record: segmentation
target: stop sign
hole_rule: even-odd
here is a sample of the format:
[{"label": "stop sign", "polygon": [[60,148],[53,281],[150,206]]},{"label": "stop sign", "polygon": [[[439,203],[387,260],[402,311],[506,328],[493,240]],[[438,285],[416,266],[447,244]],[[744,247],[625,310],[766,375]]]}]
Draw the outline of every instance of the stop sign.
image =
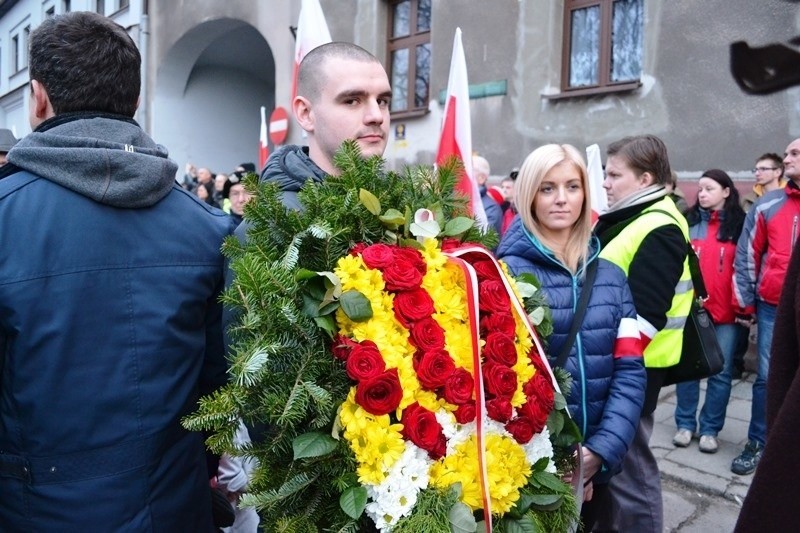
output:
[{"label": "stop sign", "polygon": [[269,124],[269,136],[273,144],[278,145],[283,143],[287,137],[288,127],[288,115],[286,110],[282,107],[276,107],[271,114]]}]

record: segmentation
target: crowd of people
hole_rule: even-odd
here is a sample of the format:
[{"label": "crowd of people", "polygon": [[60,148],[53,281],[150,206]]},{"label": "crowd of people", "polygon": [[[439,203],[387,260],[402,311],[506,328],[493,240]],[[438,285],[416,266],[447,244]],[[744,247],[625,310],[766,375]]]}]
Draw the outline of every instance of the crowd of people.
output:
[{"label": "crowd of people", "polygon": [[[255,166],[245,163],[226,175],[188,165],[176,184],[177,165],[133,120],[139,96],[141,58],[125,29],[94,13],[76,12],[49,18],[30,34],[31,133],[13,146],[0,173],[0,220],[35,222],[0,224],[0,522],[5,530],[213,531],[211,486],[235,503],[246,489],[253,463],[206,454],[202,435],[184,431],[179,420],[226,380],[225,329],[234,318],[220,303],[219,296],[230,276],[219,248],[231,233],[246,241],[248,224],[241,209],[250,198],[240,179]],[[662,532],[663,512],[658,465],[649,446],[655,406],[666,370],[680,359],[683,331],[695,295],[688,263],[689,243],[698,255],[709,296],[707,303],[725,358],[724,371],[710,379],[698,420],[698,382],[678,385],[674,445],[687,447],[698,433],[700,452],[715,453],[730,391],[735,356],[753,323],[758,329],[758,365],[747,445],[730,467],[737,475],[756,474],[736,531],[800,529],[793,475],[800,467],[791,446],[797,441],[798,369],[797,298],[800,254],[793,254],[800,220],[800,138],[787,145],[784,158],[769,152],[755,161],[756,186],[741,206],[737,189],[725,171],[710,168],[698,179],[699,194],[680,207],[666,144],[653,134],[621,138],[607,147],[603,187],[610,207],[592,226],[587,168],[581,152],[571,145],[549,144],[536,148],[500,186],[487,186],[491,170],[487,159],[475,156],[473,166],[491,228],[502,236],[496,251],[514,273],[535,273],[552,310],[551,362],[569,370],[575,380],[566,394],[569,410],[582,431],[583,484],[582,531]],[[382,155],[387,144],[391,90],[384,67],[370,52],[350,43],[330,43],[309,51],[300,66],[292,112],[307,135],[307,146],[285,146],[273,153],[260,177],[279,186],[286,209],[298,209],[297,191],[338,173],[332,159],[344,140],[354,139],[365,156]],[[255,531],[259,520],[251,511],[232,524],[236,531]],[[186,237],[186,226],[206,236],[202,241]],[[236,436],[240,444],[250,439],[243,424]]]}]

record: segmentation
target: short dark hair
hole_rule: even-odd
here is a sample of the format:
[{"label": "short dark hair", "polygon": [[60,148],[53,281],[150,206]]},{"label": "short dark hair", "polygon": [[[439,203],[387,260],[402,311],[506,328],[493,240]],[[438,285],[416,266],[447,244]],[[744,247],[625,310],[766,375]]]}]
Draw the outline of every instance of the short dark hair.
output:
[{"label": "short dark hair", "polygon": [[624,158],[629,167],[640,175],[647,172],[654,176],[655,184],[664,185],[671,183],[671,171],[666,146],[661,139],[653,135],[639,135],[626,137],[610,144],[607,150],[607,156],[619,156]]},{"label": "short dark hair", "polygon": [[[305,55],[298,68],[297,95],[302,96],[313,102],[318,98],[322,87],[327,81],[323,73],[323,68],[328,59],[337,58],[365,62],[381,63],[375,56],[363,48],[352,43],[342,42],[333,42],[324,44],[313,49]],[[342,73],[345,77],[349,73]]]},{"label": "short dark hair", "polygon": [[92,12],[71,12],[46,19],[30,34],[30,49],[29,68],[30,78],[41,83],[47,93],[55,114],[78,111],[99,111],[133,117],[137,106],[141,83],[141,55],[135,44],[124,28],[107,18]]},{"label": "short dark hair", "polygon": [[783,177],[784,167],[783,158],[776,153],[766,153],[757,158],[756,162],[763,160],[768,160],[772,161],[775,167],[779,169],[781,173],[781,177]]}]

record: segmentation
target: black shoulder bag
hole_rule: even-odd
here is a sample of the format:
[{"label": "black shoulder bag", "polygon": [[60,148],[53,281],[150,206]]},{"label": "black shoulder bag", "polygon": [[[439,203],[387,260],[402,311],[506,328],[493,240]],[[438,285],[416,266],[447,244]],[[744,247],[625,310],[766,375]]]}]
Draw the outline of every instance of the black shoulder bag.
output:
[{"label": "black shoulder bag", "polygon": [[555,363],[557,367],[563,367],[574,343],[578,332],[583,320],[588,304],[589,299],[600,259],[599,257],[587,265],[584,283],[568,335]]},{"label": "black shoulder bag", "polygon": [[[682,382],[698,380],[712,376],[722,371],[724,364],[723,356],[710,315],[703,307],[703,303],[708,297],[697,255],[689,242],[687,242],[687,254],[691,278],[695,293],[692,301],[692,305],[683,330],[683,340],[680,360],[676,365],[666,368],[663,386]],[[657,212],[668,215],[675,220],[674,216],[666,211],[658,210],[652,210],[647,212]]]}]

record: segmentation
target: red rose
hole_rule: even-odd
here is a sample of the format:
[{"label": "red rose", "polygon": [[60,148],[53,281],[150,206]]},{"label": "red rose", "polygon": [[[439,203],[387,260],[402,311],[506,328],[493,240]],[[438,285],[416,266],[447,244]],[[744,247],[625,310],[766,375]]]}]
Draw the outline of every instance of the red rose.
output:
[{"label": "red rose", "polygon": [[470,401],[472,397],[474,388],[474,380],[472,375],[464,368],[457,368],[447,379],[444,386],[444,397],[447,402],[456,405],[461,405]]},{"label": "red rose", "polygon": [[421,385],[428,390],[434,390],[445,385],[446,380],[452,375],[455,370],[455,364],[452,358],[445,350],[440,349],[423,353],[415,367],[417,373],[417,377]]},{"label": "red rose", "polygon": [[420,288],[411,290],[399,292],[395,295],[393,304],[395,315],[404,327],[408,328],[410,324],[423,318],[428,317],[435,313],[434,303],[427,291],[423,289]]},{"label": "red rose", "polygon": [[479,307],[481,312],[501,312],[508,313],[511,308],[511,304],[508,293],[502,281],[498,280],[487,280],[479,284]]},{"label": "red rose", "polygon": [[410,330],[410,340],[413,345],[423,351],[429,351],[443,348],[445,343],[444,331],[438,323],[431,317],[427,317],[414,323]]},{"label": "red rose", "polygon": [[503,333],[513,338],[516,336],[516,323],[513,316],[510,312],[494,312],[481,318],[480,323],[481,334],[485,336],[493,332],[498,332]]},{"label": "red rose", "polygon": [[538,402],[542,403],[544,407],[548,412],[552,410],[554,405],[554,389],[552,383],[547,375],[541,372],[537,372],[523,387],[523,391],[526,396],[535,398]]},{"label": "red rose", "polygon": [[519,444],[525,444],[529,442],[537,432],[533,432],[534,428],[530,420],[526,417],[520,416],[506,424],[505,428]]},{"label": "red rose", "polygon": [[506,422],[512,417],[512,406],[508,398],[497,397],[486,401],[486,411],[488,416],[493,419],[500,422]]},{"label": "red rose", "polygon": [[482,354],[487,361],[498,363],[508,367],[514,366],[517,361],[517,353],[513,338],[503,333],[497,332],[489,334],[486,338],[486,343],[483,348]]},{"label": "red rose", "polygon": [[367,246],[364,242],[360,242],[351,248],[349,254],[352,256],[356,256],[360,255]]},{"label": "red rose", "polygon": [[362,250],[361,254],[365,264],[370,268],[375,269],[383,269],[394,262],[394,249],[386,244],[377,243],[367,247]]},{"label": "red rose", "polygon": [[421,284],[423,276],[413,264],[406,260],[395,256],[395,261],[383,269],[383,277],[387,291],[402,291],[419,288]]},{"label": "red rose", "polygon": [[431,454],[436,449],[439,444],[440,437],[444,437],[442,428],[436,419],[434,413],[422,407],[417,402],[409,406],[404,410],[400,421],[403,425],[402,433],[404,438],[410,441],[420,448],[427,451]]},{"label": "red rose", "polygon": [[483,377],[486,390],[492,394],[501,397],[510,399],[516,390],[517,386],[517,375],[512,369],[506,366],[494,363],[488,363],[483,366]]},{"label": "red rose", "polygon": [[486,280],[500,280],[500,273],[492,260],[479,260],[471,263],[476,272],[479,281],[482,282]]},{"label": "red rose", "polygon": [[453,412],[456,419],[459,424],[466,424],[474,420],[476,416],[476,409],[475,402],[471,401],[460,405],[456,411]]},{"label": "red rose", "polygon": [[348,337],[338,335],[333,339],[332,352],[335,358],[343,361],[347,360],[353,348],[359,344]]},{"label": "red rose", "polygon": [[424,276],[427,271],[427,266],[420,252],[414,248],[406,247],[397,247],[395,250],[395,258],[407,261]]},{"label": "red rose", "polygon": [[397,373],[397,369],[391,369],[370,379],[361,381],[357,386],[355,398],[356,402],[369,413],[378,416],[388,414],[397,409],[402,398],[403,392]]},{"label": "red rose", "polygon": [[539,402],[533,397],[529,397],[527,402],[519,409],[519,415],[527,418],[531,424],[533,433],[537,434],[541,432],[545,425],[550,411],[548,410]]},{"label": "red rose", "polygon": [[376,377],[385,371],[385,363],[381,354],[374,342],[366,340],[361,343],[354,346],[346,363],[346,370],[349,377],[358,382]]}]

